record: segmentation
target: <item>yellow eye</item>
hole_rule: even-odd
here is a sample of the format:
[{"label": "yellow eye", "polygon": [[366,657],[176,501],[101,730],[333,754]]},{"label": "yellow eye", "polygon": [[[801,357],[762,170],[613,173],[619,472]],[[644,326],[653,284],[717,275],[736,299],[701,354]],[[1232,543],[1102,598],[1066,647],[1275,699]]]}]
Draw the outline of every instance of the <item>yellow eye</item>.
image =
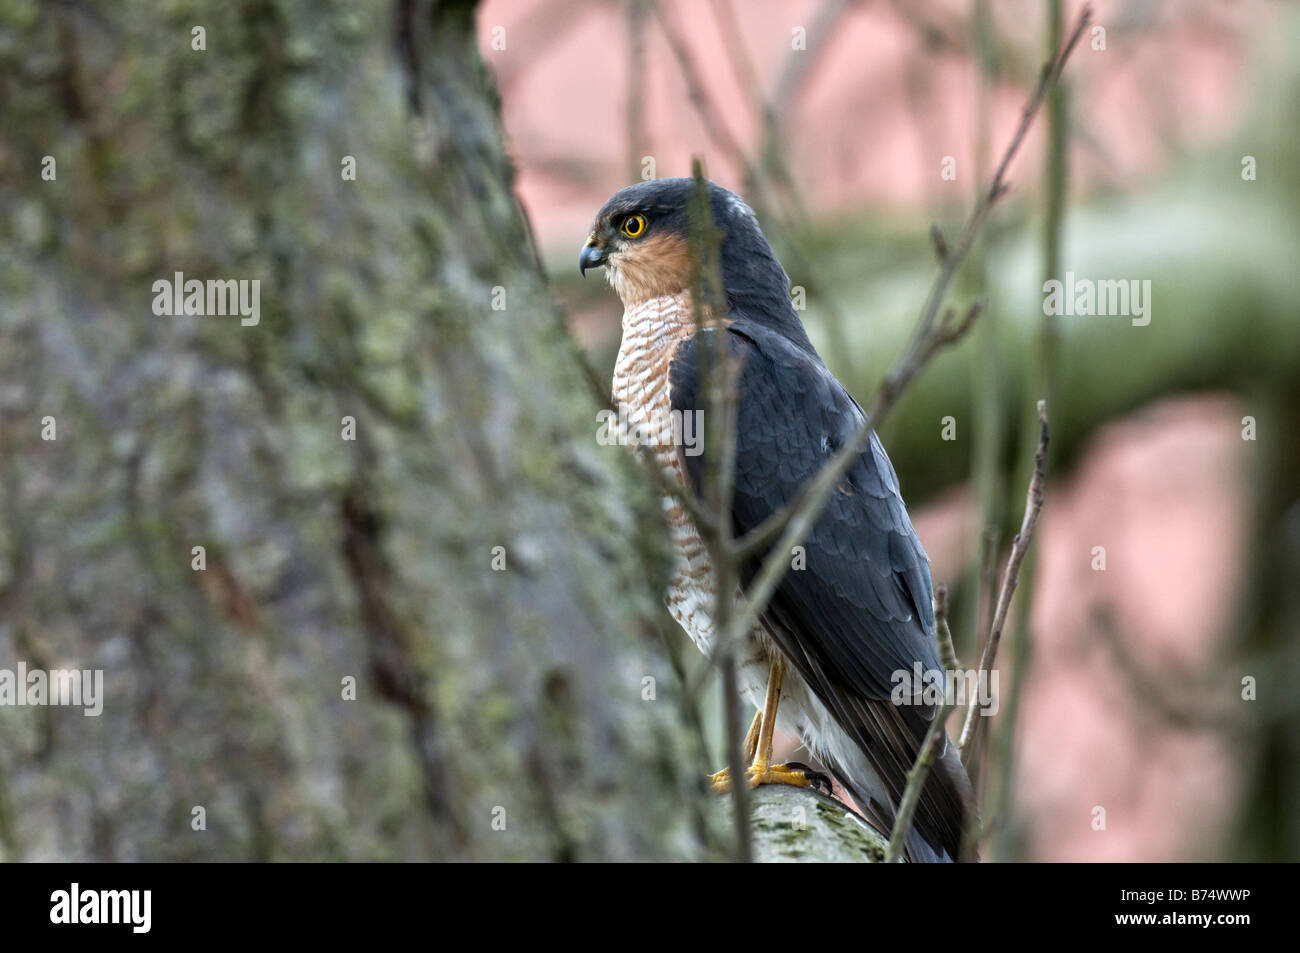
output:
[{"label": "yellow eye", "polygon": [[630,238],[635,238],[643,234],[647,226],[646,218],[639,214],[635,214],[624,219],[620,226],[620,230],[622,234]]}]

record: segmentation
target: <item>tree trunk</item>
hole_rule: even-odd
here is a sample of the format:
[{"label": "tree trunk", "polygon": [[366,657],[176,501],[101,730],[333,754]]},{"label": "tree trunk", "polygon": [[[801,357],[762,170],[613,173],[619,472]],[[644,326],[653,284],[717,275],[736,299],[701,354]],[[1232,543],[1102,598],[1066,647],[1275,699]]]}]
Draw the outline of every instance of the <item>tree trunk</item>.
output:
[{"label": "tree trunk", "polygon": [[[700,746],[685,725],[661,642],[665,544],[656,505],[622,448],[597,446],[597,409],[577,352],[549,298],[503,152],[495,93],[475,49],[472,3],[300,4],[250,0],[236,4],[9,4],[0,15],[4,258],[0,272],[0,669],[102,669],[105,699],[98,718],[71,707],[0,707],[0,860],[687,859],[714,856],[718,823],[704,788]],[[258,280],[259,317],[155,314],[157,280]]]}]

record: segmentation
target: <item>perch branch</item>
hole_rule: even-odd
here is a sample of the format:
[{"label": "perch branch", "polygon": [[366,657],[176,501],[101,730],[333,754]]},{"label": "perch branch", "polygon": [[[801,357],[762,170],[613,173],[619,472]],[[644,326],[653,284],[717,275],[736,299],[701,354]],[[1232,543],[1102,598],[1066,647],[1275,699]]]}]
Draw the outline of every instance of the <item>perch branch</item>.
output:
[{"label": "perch branch", "polygon": [[[1020,569],[1030,544],[1044,502],[1043,489],[1045,477],[1045,463],[1049,437],[1045,402],[1040,400],[1037,404],[1040,431],[1033,472],[1027,493],[1026,507],[1020,530],[1014,538],[1003,575],[990,630],[981,660],[978,674],[981,678],[992,669],[1011,602],[1017,586]],[[966,715],[958,746],[964,754],[975,731],[978,697],[976,692],[968,703]]]},{"label": "perch branch", "polygon": [[1091,20],[1091,8],[1085,5],[1066,44],[1041,70],[1039,80],[1023,111],[1021,121],[986,190],[982,192],[956,244],[947,254],[923,307],[910,343],[879,389],[856,432],[806,486],[795,501],[782,508],[735,544],[739,556],[755,556],[771,539],[778,539],[746,592],[745,602],[727,630],[719,630],[720,647],[749,631],[766,606],[789,565],[788,555],[806,536],[836,484],[867,444],[872,432],[886,416],[902,392],[940,348],[953,344],[969,329],[981,310],[978,301],[970,306],[960,321],[950,309],[938,315],[951,281],[966,258],[992,206],[1007,191],[1006,174],[1046,96]]},{"label": "perch branch", "polygon": [[[946,695],[928,728],[914,764],[909,772],[884,859],[886,863],[897,862],[902,856],[924,785],[934,763],[939,756],[946,735],[945,728],[947,718],[955,706],[955,691],[950,702]],[[941,584],[935,588],[935,609],[936,631],[942,663],[947,671],[955,672],[958,666],[947,617],[947,587]]]}]

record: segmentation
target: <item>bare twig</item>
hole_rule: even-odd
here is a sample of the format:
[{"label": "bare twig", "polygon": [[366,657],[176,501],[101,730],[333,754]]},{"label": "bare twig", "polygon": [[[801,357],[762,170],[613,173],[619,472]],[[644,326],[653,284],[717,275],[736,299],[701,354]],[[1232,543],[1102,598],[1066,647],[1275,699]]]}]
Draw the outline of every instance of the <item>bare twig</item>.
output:
[{"label": "bare twig", "polygon": [[1090,22],[1092,8],[1085,6],[1067,43],[1041,71],[1039,81],[1025,107],[1019,125],[987,189],[981,195],[956,244],[943,261],[907,348],[883,382],[854,435],[803,488],[798,498],[771,516],[736,544],[740,555],[752,556],[777,539],[745,593],[745,601],[730,630],[718,632],[720,641],[732,641],[750,630],[763,611],[789,565],[789,554],[807,535],[837,483],[866,446],[873,431],[885,417],[902,392],[939,349],[955,342],[966,332],[979,314],[980,303],[972,304],[959,322],[950,309],[938,316],[949,285],[965,259],[991,207],[1007,190],[1005,175],[1047,93]]},{"label": "bare twig", "polygon": [[[951,701],[947,692],[932,720],[920,747],[916,761],[907,776],[907,781],[894,822],[885,856],[885,863],[897,862],[902,856],[925,782],[946,740],[945,722],[956,704],[956,691],[952,692]],[[935,610],[936,632],[942,663],[949,674],[955,672],[958,666],[947,617],[947,587],[941,584],[935,587]]]},{"label": "bare twig", "polygon": [[[996,526],[987,526],[981,534],[976,604],[973,615],[975,619],[973,657],[981,657],[987,642],[987,636],[992,624],[992,616],[996,602],[999,582],[997,560],[999,552],[1000,529]],[[963,753],[968,774],[978,803],[981,786],[981,774],[985,744],[981,744]],[[987,736],[981,733],[980,742],[986,742]],[[963,847],[963,855],[968,852]]]},{"label": "bare twig", "polygon": [[572,27],[579,23],[587,6],[584,0],[554,0],[537,4],[518,23],[511,27],[510,47],[529,50],[532,55],[525,57],[504,57],[497,61],[497,84],[503,95],[509,97],[519,83],[524,80],[529,69],[546,60],[543,53],[571,35]]},{"label": "bare twig", "polygon": [[984,638],[992,625],[992,614],[996,601],[998,581],[996,567],[996,561],[1001,533],[998,526],[987,526],[981,535],[980,582],[979,605],[977,615],[977,636],[979,641],[975,647],[976,655],[981,655],[984,648]]},{"label": "bare twig", "polygon": [[936,223],[932,223],[930,230],[930,237],[935,250],[937,262],[941,264],[946,260],[949,254],[947,244],[942,232]]},{"label": "bare twig", "polygon": [[1179,731],[1215,731],[1230,734],[1247,732],[1251,727],[1242,716],[1239,696],[1228,694],[1231,704],[1223,705],[1221,691],[1225,687],[1218,667],[1209,663],[1199,673],[1167,657],[1154,667],[1142,661],[1123,638],[1113,611],[1108,605],[1095,604],[1089,613],[1095,637],[1090,640],[1104,646],[1128,689],[1124,696],[1132,700],[1136,708],[1157,718],[1163,725]]},{"label": "bare twig", "polygon": [[[713,348],[699,347],[697,389],[703,393],[706,403],[704,472],[702,484],[705,506],[712,514],[707,531],[696,526],[710,554],[714,585],[713,623],[717,632],[727,632],[733,613],[738,582],[737,562],[731,557],[731,509],[734,481],[735,425],[739,363],[731,354],[719,320],[724,302],[719,260],[720,233],[713,225],[710,200],[701,161],[696,157],[691,165],[695,186],[688,208],[688,225],[691,253],[691,299],[698,341],[709,327],[715,329]],[[719,665],[726,726],[726,752],[732,798],[736,861],[753,861],[749,811],[749,789],[741,749],[742,723],[734,644],[715,645],[714,655]]]},{"label": "bare twig", "polygon": [[814,51],[821,51],[829,42],[839,28],[845,15],[855,6],[854,0],[824,0],[814,14],[805,38],[806,49],[792,52],[799,54],[787,56],[785,65],[776,83],[772,97],[771,111],[777,126],[782,125],[784,119],[806,86],[813,70],[826,61],[827,57],[810,55]]},{"label": "bare twig", "polygon": [[645,90],[645,32],[647,9],[643,0],[628,0],[626,8],[627,54],[628,61],[627,104],[625,119],[625,130],[629,179],[635,181],[641,177],[641,161],[645,139],[644,114]]},{"label": "bare twig", "polygon": [[[1033,649],[1028,601],[1023,599],[1017,611],[1013,632],[1008,646],[1009,662],[1015,676],[1003,698],[996,737],[990,730],[987,747],[999,774],[994,811],[996,817],[1008,818],[1012,816],[1015,787],[1016,758],[1013,744],[1019,720],[1021,695],[1032,663]],[[1059,272],[1061,238],[1064,220],[1069,125],[1064,84],[1056,84],[1046,96],[1047,138],[1045,188],[1046,212],[1043,235],[1043,266],[1045,279],[1054,278]],[[1050,315],[1041,315],[1039,321],[1038,334],[1029,375],[1029,394],[1056,407],[1059,336],[1058,320]],[[1050,49],[1059,44],[1065,27],[1064,0],[1047,0],[1046,42]],[[1035,559],[1031,553],[1022,569],[1027,587],[1032,585],[1035,572]],[[1022,439],[1022,446],[1033,445],[1034,435],[1031,419]],[[995,846],[995,857],[1002,856],[1013,838],[1003,838]],[[963,753],[968,762],[975,751]],[[978,738],[984,729],[981,725],[975,732]]]},{"label": "bare twig", "polygon": [[724,41],[733,70],[742,90],[749,93],[755,112],[760,112],[765,108],[762,102],[762,88],[758,74],[746,49],[740,24],[735,15],[731,0],[711,0],[711,10],[720,35]]},{"label": "bare twig", "polygon": [[702,536],[708,533],[716,532],[716,519],[714,511],[707,507],[691,488],[672,480],[664,471],[661,464],[654,454],[653,447],[638,445],[635,457],[642,463],[655,486],[664,496],[671,497],[682,506],[695,523]]},{"label": "bare twig", "polygon": [[[736,166],[756,208],[779,219],[785,246],[783,250],[791,271],[810,295],[816,295],[824,312],[826,328],[836,352],[846,351],[843,331],[846,319],[833,298],[824,292],[809,256],[796,236],[807,231],[810,219],[784,157],[784,140],[779,131],[779,106],[766,106],[758,83],[742,85],[751,90],[753,103],[764,131],[758,157],[752,161],[738,138],[725,123],[725,113],[713,97],[688,46],[656,0],[645,0],[652,8],[674,56],[690,100],[715,146]],[[738,31],[724,27],[724,21],[736,25],[726,0],[718,0],[713,9],[721,30],[728,36],[738,76],[749,67]],[[845,0],[827,0],[817,16],[809,49],[818,48],[850,3]],[[776,93],[778,97],[788,81],[795,92],[806,74],[803,65],[823,59],[800,50],[793,55]]]},{"label": "bare twig", "polygon": [[[729,356],[724,334],[715,335],[716,349],[700,348],[700,378],[708,409],[703,501],[690,499],[690,491],[669,487],[662,473],[654,472],[657,484],[682,502],[693,518],[711,556],[715,588],[713,653],[702,674],[716,662],[722,674],[727,726],[727,762],[731,773],[738,859],[751,858],[748,795],[741,755],[735,653],[737,645],[753,629],[788,567],[788,554],[806,537],[829,496],[901,394],[938,351],[960,339],[978,317],[982,305],[975,301],[959,316],[953,308],[942,309],[951,282],[960,269],[993,205],[1007,190],[1005,176],[1039,108],[1090,21],[1091,10],[1085,6],[1068,41],[1042,71],[1016,131],[986,190],[981,192],[955,246],[936,241],[942,262],[908,345],[879,388],[852,437],[804,487],[798,498],[739,541],[731,539],[731,503],[734,457],[737,362]],[[717,234],[713,228],[701,165],[697,159],[692,166],[697,185],[691,218],[693,306],[699,331],[720,314],[721,284],[717,266]],[[1024,522],[1012,548],[980,670],[991,667],[1023,559],[1042,505],[1042,468],[1047,438],[1045,407],[1040,401],[1041,439]],[[945,721],[955,704],[945,699],[926,735],[911,772],[891,842],[891,860],[900,855],[926,777],[946,738]],[[677,57],[692,98],[718,144],[745,170],[753,169],[707,95],[682,40],[654,0],[649,1]],[[942,603],[935,609],[945,663],[956,668],[947,618],[946,589],[940,588]],[[739,604],[733,602],[742,563],[761,554],[766,557]],[[961,739],[967,742],[976,703],[972,700]]]},{"label": "bare twig", "polygon": [[690,100],[703,121],[707,133],[717,147],[748,177],[758,175],[748,159],[738,139],[733,133],[722,110],[711,97],[684,39],[656,0],[647,0],[676,60]]},{"label": "bare twig", "polygon": [[1053,87],[1062,69],[1090,22],[1092,8],[1085,6],[1066,44],[1049,63],[1042,68],[1038,82],[1023,111],[1021,121],[986,190],[982,192],[964,227],[957,244],[944,259],[904,357],[887,376],[872,408],[876,412],[870,416],[875,426],[879,426],[878,415],[888,408],[901,390],[933,352],[930,340],[934,322],[949,285],[965,260],[984,221],[993,205],[1008,189],[1005,176],[1049,90]]},{"label": "bare twig", "polygon": [[[1020,530],[1014,538],[1003,576],[988,638],[980,663],[978,674],[980,678],[992,669],[1012,599],[1018,582],[1020,567],[1028,550],[1044,499],[1045,462],[1049,436],[1045,402],[1040,400],[1037,404],[1040,432],[1033,473],[1027,493],[1026,507]],[[977,692],[968,703],[966,716],[958,746],[964,753],[975,729],[978,701]]]},{"label": "bare twig", "polygon": [[925,49],[937,52],[962,56],[969,52],[969,43],[965,38],[970,32],[963,23],[957,21],[955,17],[948,17],[948,22],[942,22],[934,16],[917,9],[918,5],[908,0],[893,0],[891,6],[895,14],[916,31]]}]

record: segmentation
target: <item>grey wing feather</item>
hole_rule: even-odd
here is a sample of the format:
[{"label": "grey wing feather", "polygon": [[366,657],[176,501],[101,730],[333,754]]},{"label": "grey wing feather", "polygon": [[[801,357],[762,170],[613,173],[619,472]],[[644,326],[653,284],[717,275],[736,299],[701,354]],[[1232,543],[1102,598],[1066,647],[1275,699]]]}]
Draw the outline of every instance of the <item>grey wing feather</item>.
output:
[{"label": "grey wing feather", "polygon": [[[866,755],[896,804],[935,709],[925,704],[896,705],[890,701],[897,671],[911,672],[916,661],[926,670],[939,670],[928,561],[906,513],[895,472],[875,434],[848,470],[804,541],[805,569],[787,571],[764,616],[767,627],[791,663]],[[863,411],[813,353],[760,326],[737,319],[727,330],[729,348],[745,362],[739,382],[733,514],[733,531],[741,536],[797,496],[805,483],[849,440],[864,419]],[[925,787],[915,823],[924,840],[956,857],[965,815],[968,781],[947,756]],[[678,346],[670,370],[674,410],[697,410],[698,347],[712,347],[713,330]],[[698,490],[703,456],[685,457],[688,472]],[[762,563],[757,558],[741,569],[742,584],[747,586]],[[842,778],[857,799],[863,789]]]}]

